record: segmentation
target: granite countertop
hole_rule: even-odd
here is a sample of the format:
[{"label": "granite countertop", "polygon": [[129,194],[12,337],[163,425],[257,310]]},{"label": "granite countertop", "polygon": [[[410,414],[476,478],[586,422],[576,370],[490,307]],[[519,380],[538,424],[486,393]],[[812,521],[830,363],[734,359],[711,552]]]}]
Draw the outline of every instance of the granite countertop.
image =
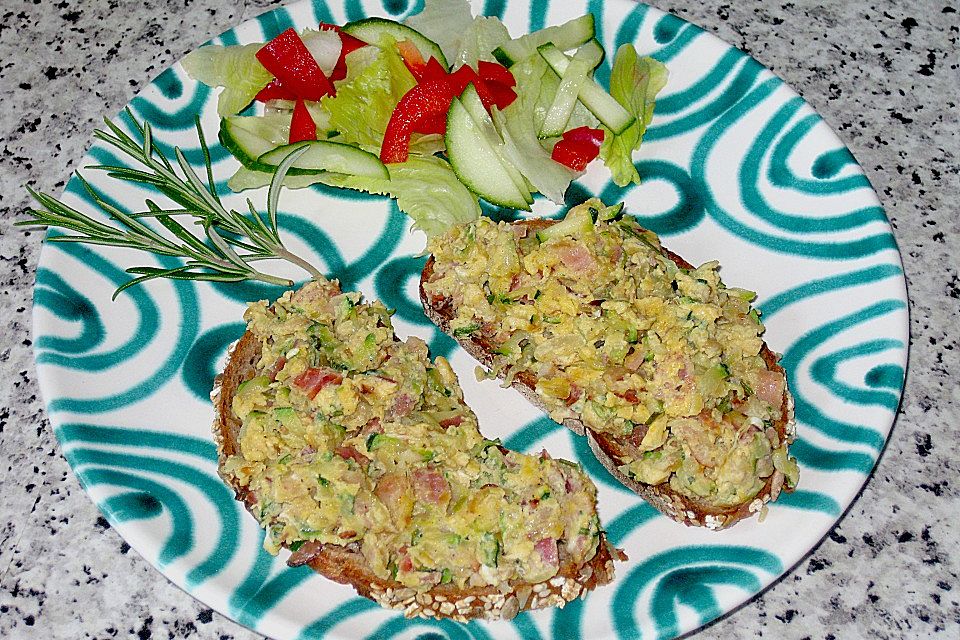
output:
[{"label": "granite countertop", "polygon": [[[656,0],[652,4],[696,23],[756,57],[799,91],[839,134],[863,166],[882,201],[903,254],[911,304],[911,354],[904,399],[886,451],[862,495],[819,547],[773,588],[735,612],[693,636],[697,638],[960,638],[960,539],[958,454],[960,438],[960,219],[956,197],[960,190],[960,5],[955,0],[850,2],[797,0],[783,3]],[[113,114],[158,73],[206,39],[261,12],[274,3],[155,0],[92,2],[5,0],[0,7],[0,219],[0,320],[5,338],[0,353],[0,373],[7,382],[0,391],[0,638],[75,638],[140,637],[257,638],[256,634],[215,613],[168,582],[116,534],[81,489],[60,452],[37,389],[30,337],[31,296],[41,237],[9,226],[27,204],[24,184],[57,194],[74,170],[103,114]]]}]

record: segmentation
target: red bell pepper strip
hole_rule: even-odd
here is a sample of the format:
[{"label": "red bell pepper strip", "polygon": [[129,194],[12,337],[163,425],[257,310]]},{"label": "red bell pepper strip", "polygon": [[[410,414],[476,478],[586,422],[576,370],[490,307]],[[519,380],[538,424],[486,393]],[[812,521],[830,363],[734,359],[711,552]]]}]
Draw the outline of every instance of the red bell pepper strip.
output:
[{"label": "red bell pepper strip", "polygon": [[447,113],[439,113],[426,118],[414,127],[414,132],[422,134],[444,134],[446,130]]},{"label": "red bell pepper strip", "polygon": [[343,49],[341,49],[341,54],[337,62],[331,72],[330,79],[331,82],[335,82],[346,78],[347,72],[347,67],[345,62],[345,58],[343,53]]},{"label": "red bell pepper strip", "polygon": [[409,141],[412,133],[431,134],[443,134],[446,129],[446,115],[453,97],[461,95],[469,83],[474,84],[482,103],[488,111],[494,106],[503,109],[514,101],[517,96],[513,88],[517,83],[508,69],[496,63],[484,62],[478,64],[479,72],[465,64],[450,74],[434,57],[424,62],[422,54],[411,41],[400,41],[397,46],[405,65],[419,84],[404,96],[395,109],[388,124],[381,150],[381,160],[386,163],[406,161],[409,155]]},{"label": "red bell pepper strip", "polygon": [[291,27],[266,44],[255,55],[262,65],[279,80],[283,86],[287,88],[299,98],[316,102],[326,95],[331,95],[335,93],[332,83],[324,74],[296,31]]},{"label": "red bell pepper strip", "polygon": [[441,80],[447,77],[448,73],[445,67],[432,56],[428,60],[424,60],[421,53],[411,41],[406,40],[396,43],[404,64],[418,82],[426,80]]},{"label": "red bell pepper strip", "polygon": [[486,82],[479,77],[475,75],[472,82],[485,109],[489,112],[495,103],[495,99]]},{"label": "red bell pepper strip", "polygon": [[592,144],[599,148],[603,141],[604,137],[604,133],[602,129],[597,129],[584,126],[567,131],[562,136],[563,138],[573,141],[578,141],[587,142]]},{"label": "red bell pepper strip", "polygon": [[[450,76],[442,64],[433,57],[430,57],[428,61],[418,69],[419,78],[415,72],[418,83],[428,81],[436,81],[449,83]],[[446,112],[427,117],[414,128],[414,132],[424,134],[444,134],[446,130]],[[451,95],[456,95],[452,90]]]},{"label": "red bell pepper strip", "polygon": [[486,81],[480,80],[485,83],[493,105],[502,110],[511,104],[517,98],[517,94],[511,87],[492,81]]},{"label": "red bell pepper strip", "polygon": [[448,73],[445,67],[434,57],[430,57],[426,63],[423,72],[423,80],[442,80],[447,78]]},{"label": "red bell pepper strip", "polygon": [[600,147],[604,137],[603,129],[595,129],[583,126],[564,133],[560,141],[556,143],[551,154],[553,160],[576,171],[583,171],[589,163],[599,155]]},{"label": "red bell pepper strip", "polygon": [[[501,110],[513,102],[517,96],[511,87],[516,84],[511,73],[503,67],[500,67],[512,81],[512,85],[503,83],[497,78],[486,79],[475,71],[471,67],[464,65],[448,76],[453,93],[459,96],[469,83],[473,83],[485,108],[489,111],[492,106],[496,106]],[[492,66],[501,66],[488,63]]]},{"label": "red bell pepper strip", "polygon": [[409,156],[410,138],[417,128],[430,120],[446,114],[454,96],[447,81],[443,80],[427,80],[413,87],[401,98],[393,112],[386,128],[379,158],[385,163],[394,163],[405,162]]},{"label": "red bell pepper strip", "polygon": [[283,86],[279,80],[275,79],[269,83],[255,96],[255,100],[262,102],[267,102],[271,100],[296,100],[297,96],[289,89]]},{"label": "red bell pepper strip", "polygon": [[479,61],[476,74],[478,80],[475,84],[482,101],[489,111],[491,105],[496,106],[500,109],[504,109],[516,99],[516,93],[513,89],[516,85],[516,81],[511,72],[505,67],[496,63],[485,61]]},{"label": "red bell pepper strip", "polygon": [[504,66],[496,63],[480,60],[477,66],[477,74],[484,80],[498,83],[512,88],[516,86],[516,81],[511,72]]},{"label": "red bell pepper strip", "polygon": [[494,105],[499,109],[504,109],[515,100],[517,96],[513,89],[497,82],[485,80],[477,76],[472,82],[485,109],[489,112]]},{"label": "red bell pepper strip", "polygon": [[297,99],[292,116],[290,128],[289,143],[293,143],[308,140],[316,140],[317,136],[316,125],[305,104],[302,99]]},{"label": "red bell pepper strip", "polygon": [[455,71],[448,75],[448,80],[452,92],[458,96],[462,94],[468,84],[475,81],[476,77],[476,72],[470,67],[465,65],[460,67]]}]

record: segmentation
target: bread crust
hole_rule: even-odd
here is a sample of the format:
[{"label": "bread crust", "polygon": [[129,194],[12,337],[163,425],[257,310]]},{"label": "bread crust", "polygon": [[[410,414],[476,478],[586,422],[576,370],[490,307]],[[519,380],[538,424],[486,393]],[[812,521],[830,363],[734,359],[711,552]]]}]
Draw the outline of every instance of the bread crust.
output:
[{"label": "bread crust", "polygon": [[[725,508],[719,508],[699,503],[671,489],[668,483],[652,485],[637,481],[621,471],[620,466],[624,464],[624,449],[615,436],[588,429],[579,418],[564,419],[562,424],[579,435],[586,436],[589,446],[599,461],[613,476],[664,514],[676,521],[691,526],[703,526],[715,530],[726,528],[743,519],[761,512],[768,502],[776,500],[782,490],[793,490],[786,486],[782,472],[776,471],[767,479],[759,493],[747,502]],[[423,268],[419,288],[420,298],[425,314],[445,333],[451,336],[472,356],[488,369],[492,368],[494,360],[493,345],[482,334],[460,337],[454,336],[449,323],[456,317],[452,299],[428,295],[423,286],[433,278],[435,261],[431,255]],[[781,441],[791,443],[795,437],[794,404],[786,384],[779,417],[773,424]],[[511,386],[533,404],[545,412],[549,412],[536,390],[537,379],[526,372],[520,372],[514,378]],[[779,355],[772,352],[764,341],[760,353],[770,370],[786,375],[779,363]],[[517,226],[525,226],[530,234],[555,224],[553,220],[534,219],[511,223]],[[695,267],[678,255],[663,247],[663,253],[680,268],[691,269]]]},{"label": "bread crust", "polygon": [[[566,560],[561,545],[560,572],[549,580],[532,584],[511,582],[509,591],[502,591],[493,586],[460,588],[451,583],[439,585],[426,592],[419,592],[398,582],[379,578],[367,567],[361,553],[355,548],[326,544],[317,546],[318,551],[310,554],[309,566],[329,579],[354,587],[358,593],[387,608],[402,610],[406,617],[449,618],[461,621],[478,618],[495,619],[510,619],[524,610],[564,605],[577,597],[585,597],[587,592],[612,580],[614,575],[614,559],[625,560],[623,553],[613,548],[601,533],[596,555],[582,567]],[[221,471],[228,456],[238,454],[241,423],[232,410],[232,401],[239,385],[254,376],[261,353],[260,341],[249,330],[230,348],[225,369],[216,379],[211,396],[215,411],[213,432],[217,447],[220,476],[233,490],[237,499],[252,513],[257,499],[248,489]]]}]

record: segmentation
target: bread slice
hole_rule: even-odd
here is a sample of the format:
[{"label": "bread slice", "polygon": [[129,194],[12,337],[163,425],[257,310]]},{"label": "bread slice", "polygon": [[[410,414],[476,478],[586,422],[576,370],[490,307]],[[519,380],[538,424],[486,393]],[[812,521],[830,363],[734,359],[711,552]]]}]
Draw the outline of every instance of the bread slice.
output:
[{"label": "bread slice", "polygon": [[[509,589],[502,590],[492,586],[458,588],[454,583],[440,584],[427,591],[417,591],[393,580],[380,578],[367,566],[356,542],[347,545],[306,543],[290,556],[288,563],[292,566],[306,564],[329,579],[352,586],[360,594],[387,608],[402,610],[406,617],[450,618],[461,621],[478,618],[495,619],[510,619],[525,610],[563,605],[614,579],[614,559],[625,560],[623,553],[612,547],[601,534],[595,555],[582,565],[575,564],[566,555],[563,545],[559,545],[559,572],[548,580],[536,583],[509,583]],[[225,369],[217,378],[211,396],[215,411],[213,429],[218,451],[221,476],[252,514],[258,503],[255,496],[233,476],[223,472],[223,466],[228,457],[238,454],[241,424],[231,406],[239,385],[256,374],[261,355],[261,343],[249,330],[230,348]]]},{"label": "bread slice", "polygon": [[[767,478],[761,490],[752,498],[741,504],[723,508],[701,503],[673,490],[668,482],[657,485],[642,483],[620,470],[624,462],[624,444],[611,434],[599,432],[587,428],[579,418],[563,419],[563,424],[578,435],[586,436],[591,449],[598,459],[618,480],[673,520],[692,526],[703,526],[715,530],[723,529],[747,517],[760,513],[768,502],[775,500],[783,489],[792,490],[784,481],[784,474],[778,470]],[[494,364],[494,346],[480,331],[464,337],[455,336],[450,324],[456,314],[453,300],[428,294],[423,286],[434,278],[436,265],[435,258],[431,254],[421,274],[420,297],[425,313],[440,329],[452,337],[471,355],[489,370]],[[785,384],[778,417],[773,425],[781,442],[791,443],[795,436],[794,408],[792,397]],[[538,379],[528,372],[520,371],[512,379],[512,387],[541,410],[549,411],[536,389]],[[552,226],[556,220],[532,219],[511,223],[516,227],[525,228],[526,233],[534,233]],[[787,376],[778,363],[779,357],[764,343],[760,354],[770,370]],[[681,269],[693,269],[692,265],[678,255],[664,248],[662,252]]]}]

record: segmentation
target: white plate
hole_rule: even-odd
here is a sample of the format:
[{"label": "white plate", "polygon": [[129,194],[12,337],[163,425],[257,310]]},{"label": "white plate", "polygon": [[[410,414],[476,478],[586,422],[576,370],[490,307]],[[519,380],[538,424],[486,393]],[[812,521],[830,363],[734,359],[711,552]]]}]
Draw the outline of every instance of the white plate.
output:
[{"label": "white plate", "polygon": [[[661,233],[669,247],[695,263],[719,259],[726,283],[758,291],[771,348],[782,353],[797,402],[799,439],[792,449],[801,463],[801,487],[772,506],[765,522],[747,521],[720,533],[677,526],[623,488],[594,461],[584,442],[548,420],[512,391],[474,381],[472,360],[430,324],[420,310],[415,291],[423,236],[407,233],[408,220],[386,199],[327,189],[286,192],[281,201],[286,239],[344,283],[397,309],[397,334],[424,336],[435,355],[449,355],[487,436],[500,436],[508,446],[579,459],[600,485],[600,509],[611,539],[631,557],[618,567],[618,581],[565,608],[522,614],[513,621],[491,624],[406,620],[305,569],[290,569],[261,550],[262,532],[217,477],[208,393],[227,344],[242,334],[243,301],[275,296],[279,291],[261,286],[154,282],[110,300],[127,266],[151,260],[122,251],[47,244],[41,255],[35,294],[36,353],[41,387],[66,456],[89,494],[120,534],[167,577],[212,608],[275,638],[441,637],[460,638],[600,638],[669,637],[694,629],[731,610],[779,578],[819,542],[856,496],[881,454],[898,405],[907,357],[907,304],[900,258],[884,212],[860,168],[830,129],[791,89],[749,57],[679,18],[624,0],[577,2],[534,0],[488,0],[475,8],[501,16],[515,35],[593,11],[607,52],[628,41],[666,63],[671,75],[637,161],[644,185],[624,191],[612,186],[603,167],[594,168],[570,190],[571,203],[596,193],[611,202],[623,198],[642,224]],[[128,105],[136,116],[152,123],[157,143],[182,146],[199,163],[193,120],[198,113],[210,140],[218,127],[215,97],[176,66],[163,73]],[[280,8],[222,34],[214,43],[261,42],[291,25],[301,28],[373,15],[405,16],[408,2],[316,1]],[[88,170],[86,177],[108,197],[133,211],[151,194]],[[215,144],[215,178],[224,182],[238,164]],[[63,197],[80,209],[94,209],[75,179]],[[110,152],[98,142],[81,165],[102,163]],[[555,206],[539,199],[536,214],[555,214]]]}]

